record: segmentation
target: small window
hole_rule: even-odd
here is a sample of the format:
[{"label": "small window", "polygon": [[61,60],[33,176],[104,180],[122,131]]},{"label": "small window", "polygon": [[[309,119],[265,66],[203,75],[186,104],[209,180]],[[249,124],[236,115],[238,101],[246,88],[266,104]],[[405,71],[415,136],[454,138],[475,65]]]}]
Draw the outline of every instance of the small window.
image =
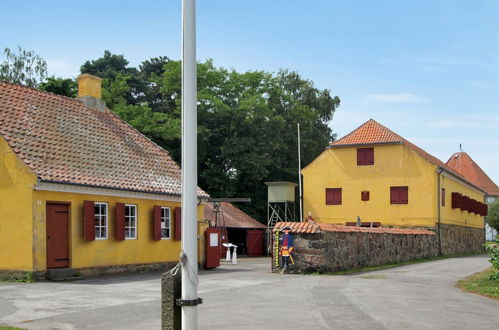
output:
[{"label": "small window", "polygon": [[390,187],[390,203],[393,204],[408,204],[408,187],[406,186],[399,186],[397,187]]},{"label": "small window", "polygon": [[342,203],[342,188],[326,188],[326,205],[341,205]]},{"label": "small window", "polygon": [[171,209],[168,207],[161,207],[161,239],[170,239],[171,237]]},{"label": "small window", "polygon": [[364,201],[369,201],[370,197],[370,195],[369,191],[362,191],[361,194],[361,200]]},{"label": "small window", "polygon": [[374,165],[374,149],[372,148],[361,148],[357,149],[357,164],[358,166],[365,165]]},{"label": "small window", "polygon": [[125,207],[125,239],[136,239],[137,237],[137,209],[136,205],[126,204]]},{"label": "small window", "polygon": [[441,206],[443,206],[444,208],[445,204],[445,190],[443,187],[441,190]]},{"label": "small window", "polygon": [[99,240],[108,239],[108,204],[101,202],[94,202],[94,221],[95,239]]}]

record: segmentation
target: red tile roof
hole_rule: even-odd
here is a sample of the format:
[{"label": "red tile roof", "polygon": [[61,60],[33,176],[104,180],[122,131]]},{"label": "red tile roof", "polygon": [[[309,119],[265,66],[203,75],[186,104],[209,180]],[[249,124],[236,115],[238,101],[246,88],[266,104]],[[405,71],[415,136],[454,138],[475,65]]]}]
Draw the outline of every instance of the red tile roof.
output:
[{"label": "red tile roof", "polygon": [[403,139],[397,134],[372,119],[371,119],[359,127],[345,136],[335,141],[330,144],[331,147],[347,146],[356,145],[379,144],[394,143],[402,143]]},{"label": "red tile roof", "polygon": [[[223,219],[225,223],[225,227],[230,228],[244,228],[263,229],[268,228],[258,221],[242,211],[238,208],[232,204],[227,202],[222,202],[220,208],[223,214]],[[213,203],[207,203],[204,209],[204,218],[210,221],[211,226],[215,226],[215,217]]]},{"label": "red tile roof", "polygon": [[449,166],[434,156],[428,153],[419,147],[374,120],[370,119],[355,130],[338,140],[334,141],[330,144],[330,148],[346,147],[351,146],[359,146],[381,144],[403,144],[423,158],[432,164],[440,167],[474,186],[476,186],[465,177]]},{"label": "red tile roof", "polygon": [[467,153],[463,152],[457,152],[450,157],[446,164],[464,177],[469,181],[483,190],[489,195],[494,196],[499,196],[499,188],[487,175],[471,157]]},{"label": "red tile roof", "polygon": [[[176,195],[181,194],[181,170],[166,151],[148,139],[107,109],[101,111],[85,106],[82,101],[5,82],[0,82],[0,133],[20,159],[43,181],[70,184],[77,184],[118,189]],[[198,195],[207,195],[202,190],[198,189]]]},{"label": "red tile roof", "polygon": [[332,232],[356,232],[396,234],[426,235],[435,235],[434,231],[419,229],[391,228],[378,227],[374,228],[349,226],[332,224],[320,223],[319,224],[306,222],[278,222],[273,229],[280,229],[287,226],[290,227],[292,233],[316,233],[321,231]]}]

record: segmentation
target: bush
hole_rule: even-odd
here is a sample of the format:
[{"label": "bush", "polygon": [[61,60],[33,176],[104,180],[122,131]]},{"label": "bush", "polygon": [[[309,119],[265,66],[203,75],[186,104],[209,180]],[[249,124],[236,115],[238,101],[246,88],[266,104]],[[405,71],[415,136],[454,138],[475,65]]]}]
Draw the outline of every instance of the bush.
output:
[{"label": "bush", "polygon": [[490,280],[499,280],[499,234],[496,238],[496,243],[492,244],[486,245],[486,250],[490,257],[490,261],[495,272],[492,273],[489,277]]}]

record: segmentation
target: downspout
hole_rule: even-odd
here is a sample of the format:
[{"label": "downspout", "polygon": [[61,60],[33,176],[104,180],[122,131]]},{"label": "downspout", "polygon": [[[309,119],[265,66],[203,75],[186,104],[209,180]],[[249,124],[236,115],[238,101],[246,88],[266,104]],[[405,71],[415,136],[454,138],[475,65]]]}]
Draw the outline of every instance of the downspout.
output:
[{"label": "downspout", "polygon": [[438,247],[439,255],[442,255],[442,251],[441,232],[441,187],[440,176],[443,170],[440,166],[437,169],[437,221],[438,241]]}]

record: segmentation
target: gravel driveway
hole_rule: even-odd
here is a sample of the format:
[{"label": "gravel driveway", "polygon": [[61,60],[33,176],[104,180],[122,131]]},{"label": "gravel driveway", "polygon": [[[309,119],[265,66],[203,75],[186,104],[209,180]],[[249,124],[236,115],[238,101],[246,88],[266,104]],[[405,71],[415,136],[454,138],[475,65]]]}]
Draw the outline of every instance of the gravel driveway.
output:
[{"label": "gravel driveway", "polygon": [[[489,264],[485,256],[474,256],[447,259],[399,267],[361,274],[336,276],[314,275],[278,275],[270,273],[269,258],[241,258],[238,265],[225,265],[215,270],[201,272],[199,294],[205,301],[199,308],[199,329],[445,329],[499,329],[499,301],[463,292],[454,286],[457,280],[487,268]],[[100,277],[72,282],[0,283],[0,325],[6,324],[31,329],[160,329],[159,303],[160,287],[159,273]]]}]

